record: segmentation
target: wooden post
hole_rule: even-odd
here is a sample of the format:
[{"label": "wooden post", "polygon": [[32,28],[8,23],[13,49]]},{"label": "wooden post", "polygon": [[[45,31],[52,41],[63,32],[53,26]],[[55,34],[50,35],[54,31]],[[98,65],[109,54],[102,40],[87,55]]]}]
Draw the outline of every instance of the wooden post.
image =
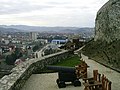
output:
[{"label": "wooden post", "polygon": [[101,74],[99,74],[99,82],[101,82]]},{"label": "wooden post", "polygon": [[104,90],[104,73],[102,76],[102,90]]},{"label": "wooden post", "polygon": [[96,82],[97,80],[98,70],[93,70],[93,77]]},{"label": "wooden post", "polygon": [[108,90],[111,90],[111,86],[112,82],[110,81],[109,80]]}]

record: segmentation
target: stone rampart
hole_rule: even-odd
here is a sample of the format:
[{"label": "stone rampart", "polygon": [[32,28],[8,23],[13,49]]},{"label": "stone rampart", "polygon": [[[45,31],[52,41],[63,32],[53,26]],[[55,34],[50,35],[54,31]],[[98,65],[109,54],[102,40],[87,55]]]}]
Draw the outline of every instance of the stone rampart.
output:
[{"label": "stone rampart", "polygon": [[53,54],[46,56],[36,59],[31,59],[22,63],[18,65],[14,68],[11,70],[11,74],[7,75],[6,75],[2,78],[0,80],[0,90],[20,90],[23,86],[28,78],[32,75],[32,73],[36,72],[41,69],[42,69],[47,65],[59,62],[59,61],[64,60],[64,59],[69,57],[72,56],[73,52],[71,51],[61,51],[63,52],[58,52],[60,53]]}]

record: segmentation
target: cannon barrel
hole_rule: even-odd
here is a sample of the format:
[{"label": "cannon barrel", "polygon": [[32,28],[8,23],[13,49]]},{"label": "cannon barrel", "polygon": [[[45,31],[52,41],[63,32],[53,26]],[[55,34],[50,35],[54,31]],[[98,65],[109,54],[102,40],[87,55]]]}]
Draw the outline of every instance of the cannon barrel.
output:
[{"label": "cannon barrel", "polygon": [[52,66],[48,65],[47,68],[47,69],[52,70],[54,70],[60,72],[64,72],[75,73],[75,68],[74,67],[70,67],[60,66]]}]

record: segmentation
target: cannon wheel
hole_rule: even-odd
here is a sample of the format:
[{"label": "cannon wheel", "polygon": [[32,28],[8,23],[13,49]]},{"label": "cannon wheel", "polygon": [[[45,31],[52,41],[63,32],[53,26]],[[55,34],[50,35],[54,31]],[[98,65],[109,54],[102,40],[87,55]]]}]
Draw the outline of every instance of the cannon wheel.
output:
[{"label": "cannon wheel", "polygon": [[79,80],[75,80],[73,84],[74,84],[75,88],[77,86],[81,86],[81,82]]},{"label": "cannon wheel", "polygon": [[58,78],[56,81],[57,85],[60,81]]},{"label": "cannon wheel", "polygon": [[66,86],[65,82],[63,81],[59,81],[59,79],[57,79],[58,83],[57,83],[59,88],[65,88]]}]

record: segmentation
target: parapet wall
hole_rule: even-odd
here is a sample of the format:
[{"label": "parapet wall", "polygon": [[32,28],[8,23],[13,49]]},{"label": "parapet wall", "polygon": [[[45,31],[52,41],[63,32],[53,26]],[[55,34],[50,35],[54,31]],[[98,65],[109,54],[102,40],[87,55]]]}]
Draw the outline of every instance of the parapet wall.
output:
[{"label": "parapet wall", "polygon": [[64,51],[54,54],[52,54],[47,56],[36,59],[31,59],[20,64],[11,70],[11,74],[7,75],[6,75],[2,78],[0,80],[0,90],[20,90],[21,88],[25,83],[27,79],[31,76],[33,72],[38,72],[36,71],[42,69],[47,65],[48,65],[59,62],[59,61],[64,60],[64,59],[69,57],[72,56],[73,52],[71,51]]}]

